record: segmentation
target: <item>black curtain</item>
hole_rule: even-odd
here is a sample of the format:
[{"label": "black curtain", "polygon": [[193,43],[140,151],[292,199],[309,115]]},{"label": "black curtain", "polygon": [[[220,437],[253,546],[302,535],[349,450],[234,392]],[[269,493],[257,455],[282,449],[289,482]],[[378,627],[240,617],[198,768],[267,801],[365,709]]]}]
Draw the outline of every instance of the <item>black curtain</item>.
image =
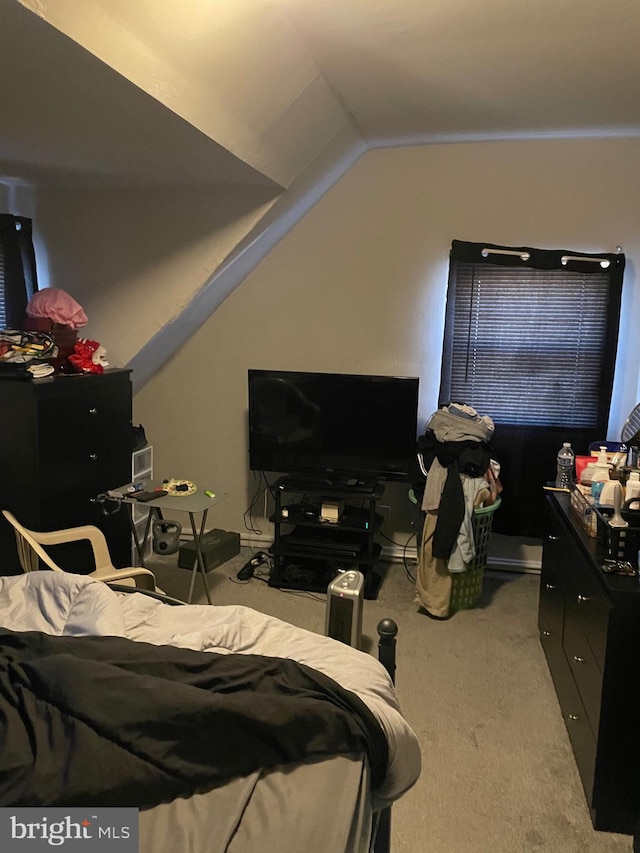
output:
[{"label": "black curtain", "polygon": [[0,317],[5,328],[22,329],[27,304],[33,295],[38,290],[35,253],[33,243],[32,220],[28,218],[6,214],[0,214]]},{"label": "black curtain", "polygon": [[555,478],[557,452],[564,441],[570,441],[576,454],[587,454],[590,443],[606,439],[615,363],[625,256],[621,254],[592,254],[568,250],[546,250],[454,241],[451,250],[439,405],[454,401],[467,403],[494,419],[496,427],[492,443],[494,455],[501,465],[501,479],[504,489],[502,506],[493,523],[495,531],[515,535],[541,537],[547,533],[543,486]]}]

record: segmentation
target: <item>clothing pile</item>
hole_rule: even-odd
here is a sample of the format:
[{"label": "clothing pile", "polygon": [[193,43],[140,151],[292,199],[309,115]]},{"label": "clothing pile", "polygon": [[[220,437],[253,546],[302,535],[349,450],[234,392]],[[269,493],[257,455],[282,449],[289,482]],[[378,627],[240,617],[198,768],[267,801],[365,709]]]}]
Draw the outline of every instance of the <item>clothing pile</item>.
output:
[{"label": "clothing pile", "polygon": [[55,351],[54,343],[51,337],[43,333],[17,330],[5,329],[0,331],[0,374],[4,376],[14,374],[18,376],[22,374],[38,378],[52,373],[53,369],[43,360],[50,357]]},{"label": "clothing pile", "polygon": [[443,619],[449,616],[452,582],[451,574],[465,571],[475,554],[472,520],[474,507],[493,505],[502,489],[499,480],[499,465],[491,457],[490,441],[495,429],[492,419],[486,415],[481,415],[472,407],[464,404],[452,403],[437,410],[427,421],[425,433],[418,441],[418,461],[425,480],[420,502],[424,520],[418,555],[418,567],[416,583],[416,601],[428,615]]}]

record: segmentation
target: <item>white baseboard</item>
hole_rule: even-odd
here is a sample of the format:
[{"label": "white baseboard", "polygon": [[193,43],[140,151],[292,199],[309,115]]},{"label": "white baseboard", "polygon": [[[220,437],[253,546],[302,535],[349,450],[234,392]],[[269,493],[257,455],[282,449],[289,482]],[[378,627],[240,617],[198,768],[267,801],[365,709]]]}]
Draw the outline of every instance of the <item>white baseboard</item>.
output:
[{"label": "white baseboard", "polygon": [[515,559],[509,560],[499,557],[492,557],[490,554],[487,559],[487,568],[496,571],[504,571],[526,573],[532,573],[539,574],[541,569],[539,562]]},{"label": "white baseboard", "polygon": [[267,550],[273,545],[273,537],[271,536],[267,537],[263,535],[262,536],[254,534],[246,533],[241,535],[241,546],[260,549],[261,550]]},{"label": "white baseboard", "polygon": [[406,562],[414,564],[417,562],[417,550],[415,545],[409,546],[406,548],[396,545],[389,544],[382,547],[381,558],[391,562]]},{"label": "white baseboard", "polygon": [[[535,573],[540,573],[540,563],[535,560],[531,560],[517,558],[509,559],[489,554],[487,561],[487,568],[495,570],[516,572]],[[383,547],[381,555],[383,559],[393,562],[402,562],[406,561],[413,564],[417,563],[417,550],[414,545],[404,549],[399,546],[388,545]]]}]

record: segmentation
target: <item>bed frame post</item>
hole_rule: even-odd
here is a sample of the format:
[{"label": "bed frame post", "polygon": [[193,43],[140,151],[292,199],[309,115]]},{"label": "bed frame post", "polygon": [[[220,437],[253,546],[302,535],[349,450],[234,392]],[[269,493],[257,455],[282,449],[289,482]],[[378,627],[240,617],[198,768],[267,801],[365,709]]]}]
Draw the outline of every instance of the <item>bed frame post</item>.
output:
[{"label": "bed frame post", "polygon": [[396,654],[396,636],[398,632],[397,624],[391,618],[387,618],[380,621],[377,627],[377,631],[379,636],[378,649],[378,658],[389,674],[395,684]]},{"label": "bed frame post", "polygon": [[[396,656],[396,636],[398,632],[397,624],[389,617],[380,621],[377,627],[379,637],[378,648],[378,658],[389,674],[391,679],[395,684]],[[390,853],[391,841],[391,807],[387,807],[380,812],[377,825],[373,853]]]}]

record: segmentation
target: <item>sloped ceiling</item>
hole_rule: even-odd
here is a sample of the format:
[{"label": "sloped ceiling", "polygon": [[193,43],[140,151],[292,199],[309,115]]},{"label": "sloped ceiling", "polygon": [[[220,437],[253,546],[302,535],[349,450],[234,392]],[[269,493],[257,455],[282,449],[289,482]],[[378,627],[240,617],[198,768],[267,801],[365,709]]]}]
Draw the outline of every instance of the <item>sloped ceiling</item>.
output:
[{"label": "sloped ceiling", "polygon": [[640,129],[640,52],[636,43],[640,25],[640,4],[632,0],[456,0],[277,0],[287,11],[318,66],[368,141],[388,142],[406,137],[424,140],[609,131],[637,133]]},{"label": "sloped ceiling", "polygon": [[261,0],[178,0],[9,0],[0,0],[0,94],[5,132],[0,133],[0,158],[14,167],[37,165],[68,171],[70,159],[78,171],[102,170],[104,174],[174,183],[198,181],[228,183],[252,180],[252,171],[285,188],[311,164],[330,141],[352,125],[282,10]]},{"label": "sloped ceiling", "polygon": [[502,0],[231,0],[9,0],[0,0],[0,161],[3,173],[39,177],[58,169],[64,176],[76,172],[138,181],[220,183],[267,180],[288,187],[346,130],[354,131],[369,145],[495,137],[616,133],[640,134],[640,52],[636,46],[640,23],[640,4],[635,0],[542,0],[531,3]]},{"label": "sloped ceiling", "polygon": [[137,333],[127,344],[139,386],[174,352],[355,159],[370,147],[463,140],[588,135],[640,135],[640,2],[634,0],[239,0],[0,0],[0,184],[218,186],[258,187],[269,201],[233,231],[235,244],[205,281],[173,301],[182,306],[180,317],[169,313],[150,321],[147,340]]},{"label": "sloped ceiling", "polygon": [[98,60],[83,48],[13,0],[0,0],[0,176],[35,183],[55,182],[159,184],[197,185],[239,183],[275,184],[192,125],[169,111],[157,100]]}]

